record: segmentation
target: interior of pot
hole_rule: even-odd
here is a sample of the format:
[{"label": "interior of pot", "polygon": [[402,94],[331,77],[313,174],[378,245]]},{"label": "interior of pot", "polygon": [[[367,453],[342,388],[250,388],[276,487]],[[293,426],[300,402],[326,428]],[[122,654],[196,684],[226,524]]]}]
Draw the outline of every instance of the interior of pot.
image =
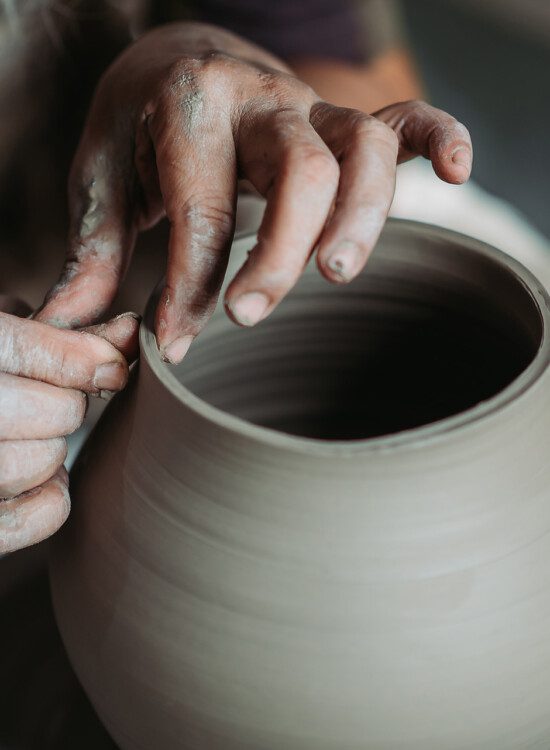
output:
[{"label": "interior of pot", "polygon": [[271,317],[253,329],[238,329],[220,312],[192,346],[177,376],[190,391],[213,406],[258,425],[296,435],[319,439],[344,440],[374,437],[404,431],[458,414],[499,393],[531,363],[541,343],[543,325],[539,308],[526,285],[498,254],[484,253],[453,238],[423,233],[411,237],[401,231],[389,232],[359,278],[347,286],[335,286],[322,279],[313,266]]}]

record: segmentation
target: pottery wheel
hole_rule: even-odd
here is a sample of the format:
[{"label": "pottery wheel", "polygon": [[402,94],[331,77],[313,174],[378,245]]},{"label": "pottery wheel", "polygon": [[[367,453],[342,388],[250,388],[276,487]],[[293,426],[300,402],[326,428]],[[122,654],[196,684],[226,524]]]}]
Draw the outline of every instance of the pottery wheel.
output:
[{"label": "pottery wheel", "polygon": [[0,695],[0,750],[114,750],[118,749],[100,723],[70,666],[57,629],[52,608],[45,557],[46,545],[40,545],[0,560],[0,636],[2,644]]}]

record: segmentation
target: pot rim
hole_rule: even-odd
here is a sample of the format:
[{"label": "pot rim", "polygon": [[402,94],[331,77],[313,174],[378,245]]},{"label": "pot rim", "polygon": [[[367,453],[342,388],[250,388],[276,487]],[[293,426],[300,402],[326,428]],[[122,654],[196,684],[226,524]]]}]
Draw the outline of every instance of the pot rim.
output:
[{"label": "pot rim", "polygon": [[[495,261],[514,275],[532,298],[541,319],[541,341],[533,360],[510,384],[493,396],[457,414],[427,424],[382,436],[347,440],[328,440],[298,436],[255,424],[217,408],[195,395],[178,380],[168,364],[161,359],[154,333],[155,304],[162,281],[149,298],[140,331],[140,344],[141,352],[155,376],[177,399],[193,412],[224,430],[269,446],[289,449],[311,455],[369,454],[378,451],[417,446],[449,435],[466,426],[476,424],[500,411],[523,395],[539,381],[550,365],[550,296],[538,279],[517,260],[485,242],[446,228],[417,221],[391,217],[387,224],[403,227],[428,238],[448,239]],[[237,236],[239,241],[255,237],[255,231]]]}]

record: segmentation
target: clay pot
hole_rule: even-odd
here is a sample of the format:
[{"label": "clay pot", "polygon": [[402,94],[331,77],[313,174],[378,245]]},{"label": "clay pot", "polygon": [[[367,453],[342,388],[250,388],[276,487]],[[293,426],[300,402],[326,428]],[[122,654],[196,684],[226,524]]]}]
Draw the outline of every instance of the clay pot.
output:
[{"label": "clay pot", "polygon": [[[142,329],[140,371],[127,391],[113,403],[87,445],[73,478],[74,509],[70,521],[54,542],[51,567],[54,602],[61,632],[75,669],[106,727],[122,750],[512,750],[550,746],[550,358],[548,298],[535,279],[516,262],[483,244],[437,228],[391,221],[365,273],[347,288],[328,285],[312,268],[273,317],[252,330],[236,329],[220,311],[179,368],[169,368],[160,361],[151,330],[152,306]],[[235,244],[237,260],[253,244],[248,238]]]}]

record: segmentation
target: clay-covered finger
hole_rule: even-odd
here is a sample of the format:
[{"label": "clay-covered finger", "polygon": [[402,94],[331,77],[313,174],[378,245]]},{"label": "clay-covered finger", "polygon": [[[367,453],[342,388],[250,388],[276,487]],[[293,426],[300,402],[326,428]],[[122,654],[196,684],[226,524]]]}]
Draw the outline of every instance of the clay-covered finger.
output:
[{"label": "clay-covered finger", "polygon": [[266,211],[258,234],[258,240],[248,259],[228,288],[225,297],[226,309],[236,323],[246,326],[254,325],[268,315],[297,281],[313,250],[329,214],[338,187],[339,171],[336,159],[302,114],[296,111],[285,111],[275,114],[271,122],[266,122],[255,142],[246,131],[240,142],[244,174],[267,199]]},{"label": "clay-covered finger", "polygon": [[180,111],[173,112],[173,103],[163,104],[148,122],[155,147],[160,186],[167,216],[171,224],[165,285],[157,306],[155,327],[158,346],[164,359],[174,364],[182,360],[194,338],[200,332],[214,310],[226,268],[233,233],[236,198],[236,166],[232,135],[229,125],[221,118],[211,119],[208,112],[209,100],[204,101],[204,114],[199,123],[184,122]]},{"label": "clay-covered finger", "polygon": [[23,440],[46,439],[67,435],[75,431],[83,421],[86,409],[86,397],[81,391],[65,388],[61,388],[45,383],[0,372],[0,440]]},{"label": "clay-covered finger", "polygon": [[43,440],[26,440],[0,441],[0,498],[12,497],[38,486],[53,476],[65,460],[67,452],[67,445],[65,440],[60,437]]},{"label": "clay-covered finger", "polygon": [[70,225],[67,256],[59,281],[49,292],[40,310],[35,314],[35,318],[57,327],[78,328],[94,323],[104,315],[115,296],[130,258],[136,236],[135,217],[132,190],[134,184],[131,154],[131,134],[121,140],[123,147],[97,139],[90,131],[93,126],[89,124],[78,149],[71,171],[69,186]]},{"label": "clay-covered finger", "polygon": [[68,489],[68,478],[66,472],[62,467],[53,477],[40,486],[34,489],[7,500],[0,500],[0,554],[8,553],[32,545],[45,539],[57,531],[63,524],[69,515],[70,507],[70,501]]},{"label": "clay-covered finger", "polygon": [[364,266],[377,241],[388,214],[395,190],[396,164],[398,146],[395,134],[389,127],[374,118],[359,112],[324,104],[317,107],[312,120],[319,133],[340,161],[340,181],[334,210],[318,243],[317,262],[320,270],[327,279],[337,282],[347,282],[356,276]]},{"label": "clay-covered finger", "polygon": [[[119,390],[125,385],[128,375],[127,361],[121,352],[106,340],[112,326],[106,326],[107,335],[102,337],[88,333],[58,329],[43,323],[0,313],[0,371],[68,388],[74,388],[91,393],[97,393],[103,390]],[[112,327],[116,332],[115,340],[121,341],[124,330],[127,342],[135,341],[138,323],[134,316],[129,319],[113,323]]]},{"label": "clay-covered finger", "polygon": [[449,114],[420,101],[412,101],[390,105],[374,114],[374,117],[391,127],[399,138],[399,163],[420,155],[430,160],[435,172],[440,179],[453,184],[461,184],[467,181],[472,170],[473,150],[470,136],[466,127]]},{"label": "clay-covered finger", "polygon": [[139,328],[141,319],[140,316],[132,312],[128,312],[119,315],[105,323],[100,324],[86,328],[84,332],[93,334],[107,341],[119,351],[129,363],[133,362],[137,357],[139,352]]}]

